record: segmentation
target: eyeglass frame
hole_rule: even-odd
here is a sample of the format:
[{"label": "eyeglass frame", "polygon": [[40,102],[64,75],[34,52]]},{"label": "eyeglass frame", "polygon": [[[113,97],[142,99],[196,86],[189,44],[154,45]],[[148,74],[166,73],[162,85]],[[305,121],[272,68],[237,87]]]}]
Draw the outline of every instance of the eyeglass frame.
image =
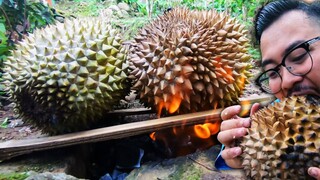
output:
[{"label": "eyeglass frame", "polygon": [[[270,71],[272,71],[276,72],[279,76],[281,80],[281,84],[282,82],[282,77],[280,73],[279,72],[281,66],[285,67],[288,71],[290,73],[296,76],[303,76],[307,74],[312,70],[313,64],[313,59],[310,53],[310,45],[320,40],[320,36],[317,36],[317,37],[310,39],[299,44],[294,47],[289,51],[288,51],[282,59],[281,63],[279,64],[275,67],[261,73],[255,80],[255,84],[260,87],[263,91],[268,92],[262,88],[262,84],[260,83],[263,82],[258,80],[264,75]],[[306,51],[309,55],[311,59],[311,68],[305,73],[300,75],[292,73],[288,68],[285,63],[286,58],[294,51],[299,48],[302,48],[306,50]],[[272,92],[273,94],[277,93],[281,90],[281,86],[280,89],[276,92]]]}]

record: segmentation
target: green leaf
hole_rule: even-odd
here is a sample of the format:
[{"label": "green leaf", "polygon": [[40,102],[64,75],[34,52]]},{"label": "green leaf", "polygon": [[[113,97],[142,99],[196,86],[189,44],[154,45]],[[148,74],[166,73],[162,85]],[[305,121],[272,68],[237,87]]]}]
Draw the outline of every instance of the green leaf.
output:
[{"label": "green leaf", "polygon": [[5,32],[6,34],[6,30],[4,26],[2,27],[0,22],[0,46],[3,45],[5,45],[6,47],[7,43],[7,38]]},{"label": "green leaf", "polygon": [[5,54],[9,51],[9,46],[8,48],[7,42],[8,38],[7,38],[5,33],[6,31],[5,27],[3,23],[0,23],[0,55]]},{"label": "green leaf", "polygon": [[0,32],[2,33],[6,32],[5,24],[1,22],[0,23]]},{"label": "green leaf", "polygon": [[7,128],[9,124],[9,120],[8,117],[6,118],[5,119],[0,125],[1,128]]},{"label": "green leaf", "polygon": [[[8,46],[2,45],[0,45],[0,55],[5,54],[9,51],[9,50]],[[1,59],[1,58],[0,57],[0,59]]]}]

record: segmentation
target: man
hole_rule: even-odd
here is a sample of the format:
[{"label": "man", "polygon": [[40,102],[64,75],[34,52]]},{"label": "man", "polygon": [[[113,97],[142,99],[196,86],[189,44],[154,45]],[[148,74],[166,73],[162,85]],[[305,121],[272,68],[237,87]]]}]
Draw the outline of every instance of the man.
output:
[{"label": "man", "polygon": [[[278,0],[270,3],[263,7],[256,15],[255,28],[255,37],[260,47],[263,73],[257,78],[257,84],[266,91],[273,94],[279,99],[294,95],[305,95],[310,94],[320,96],[320,2],[306,3],[301,1],[291,0]],[[221,125],[221,130],[218,135],[218,139],[225,147],[221,154],[227,165],[233,168],[241,168],[241,163],[239,157],[242,153],[241,147],[235,147],[235,140],[244,136],[247,132],[247,128],[250,127],[250,119],[237,116],[241,110],[241,106],[232,106],[227,108],[222,112],[221,117],[223,121]],[[317,167],[310,167],[307,172],[312,176],[320,180],[320,169]],[[254,104],[251,110],[251,114],[258,110],[259,104]]]}]

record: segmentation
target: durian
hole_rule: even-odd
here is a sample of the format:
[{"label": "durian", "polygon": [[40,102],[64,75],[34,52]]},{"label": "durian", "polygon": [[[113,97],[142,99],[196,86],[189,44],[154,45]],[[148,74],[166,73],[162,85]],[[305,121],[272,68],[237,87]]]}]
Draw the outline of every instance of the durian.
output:
[{"label": "durian", "polygon": [[4,78],[12,98],[15,103],[15,108],[25,121],[34,125],[46,133],[53,134],[57,134],[87,129],[95,121],[99,119],[124,97],[128,92],[130,87],[127,76],[128,66],[126,59],[126,50],[122,44],[122,41],[117,31],[111,27],[110,23],[98,18],[85,18],[83,19],[66,19],[64,23],[57,22],[55,25],[50,25],[45,28],[36,30],[22,41],[17,44],[16,49],[12,51],[12,56],[7,58]]},{"label": "durian", "polygon": [[248,81],[250,65],[249,61],[251,58],[247,51],[248,43],[246,36],[247,30],[234,18],[232,18],[225,13],[219,13],[215,10],[205,11],[190,10],[182,8],[175,8],[162,15],[141,30],[132,43],[129,53],[129,62],[131,71],[130,76],[133,80],[134,86],[131,88],[138,93],[138,96],[143,103],[150,107],[156,108],[160,113],[163,108],[170,113],[177,112],[182,113],[186,113],[223,107],[233,104],[237,101]]},{"label": "durian", "polygon": [[268,106],[260,110],[251,117],[252,123],[247,135],[243,139],[241,143],[243,150],[243,155],[242,153],[244,171],[249,178],[254,179],[313,179],[307,174],[307,169],[312,166],[319,167],[320,163],[320,98],[309,95],[307,96],[293,96]]}]

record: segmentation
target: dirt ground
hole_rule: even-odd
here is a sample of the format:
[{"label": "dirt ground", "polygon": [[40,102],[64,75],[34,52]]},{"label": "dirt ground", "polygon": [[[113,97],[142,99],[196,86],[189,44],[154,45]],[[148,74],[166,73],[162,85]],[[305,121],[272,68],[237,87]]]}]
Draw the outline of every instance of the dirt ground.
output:
[{"label": "dirt ground", "polygon": [[16,139],[16,140],[21,139],[30,139],[37,138],[43,136],[39,130],[28,125],[23,123],[22,119],[17,116],[14,112],[12,106],[12,104],[5,106],[0,109],[0,125],[1,123],[0,132],[0,142]]}]

